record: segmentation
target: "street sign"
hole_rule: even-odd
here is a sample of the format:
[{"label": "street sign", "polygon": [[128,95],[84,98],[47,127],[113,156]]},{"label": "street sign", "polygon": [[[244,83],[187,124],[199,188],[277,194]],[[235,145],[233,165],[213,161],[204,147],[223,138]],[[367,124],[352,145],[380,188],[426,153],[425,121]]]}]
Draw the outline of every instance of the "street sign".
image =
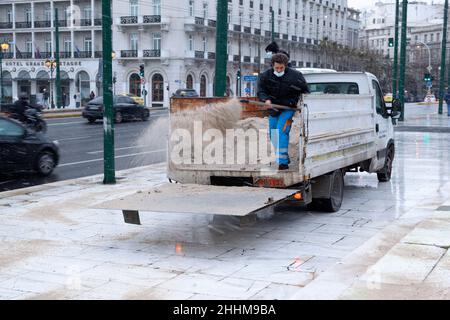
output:
[{"label": "street sign", "polygon": [[148,90],[144,89],[142,91],[142,95],[146,96],[148,92],[146,91]]},{"label": "street sign", "polygon": [[245,89],[245,93],[248,93],[248,95],[251,91],[251,89],[247,87]]},{"label": "street sign", "polygon": [[244,81],[250,82],[254,82],[257,81],[258,77],[254,75],[246,75],[243,77]]}]

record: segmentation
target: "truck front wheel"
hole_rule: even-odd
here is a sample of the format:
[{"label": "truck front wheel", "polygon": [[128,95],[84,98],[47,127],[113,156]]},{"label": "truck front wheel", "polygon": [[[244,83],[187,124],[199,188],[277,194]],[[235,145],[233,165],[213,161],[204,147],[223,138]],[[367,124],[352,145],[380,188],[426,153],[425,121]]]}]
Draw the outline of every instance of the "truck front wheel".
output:
[{"label": "truck front wheel", "polygon": [[377,173],[378,180],[381,182],[386,182],[390,181],[392,172],[392,166],[394,158],[395,150],[393,145],[390,145],[388,149],[386,155],[384,167],[379,171]]}]

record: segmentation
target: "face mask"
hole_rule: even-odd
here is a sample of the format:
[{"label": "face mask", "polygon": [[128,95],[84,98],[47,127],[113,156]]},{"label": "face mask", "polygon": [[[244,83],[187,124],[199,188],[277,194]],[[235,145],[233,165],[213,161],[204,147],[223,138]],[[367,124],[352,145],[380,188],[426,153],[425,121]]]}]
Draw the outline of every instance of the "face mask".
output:
[{"label": "face mask", "polygon": [[269,51],[270,52],[266,52],[266,58],[271,59],[273,54],[273,53]]},{"label": "face mask", "polygon": [[285,73],[285,71],[279,72],[278,72],[274,70],[274,74],[278,77],[282,77]]}]

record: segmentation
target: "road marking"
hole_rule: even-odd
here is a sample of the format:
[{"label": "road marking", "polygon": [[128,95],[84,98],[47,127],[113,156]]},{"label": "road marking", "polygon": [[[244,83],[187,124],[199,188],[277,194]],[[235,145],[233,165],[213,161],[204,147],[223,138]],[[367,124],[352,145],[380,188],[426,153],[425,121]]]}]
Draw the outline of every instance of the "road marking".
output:
[{"label": "road marking", "polygon": [[[151,147],[149,146],[145,146],[141,145],[143,146],[135,146],[119,148],[115,148],[116,152],[118,150],[123,150],[135,148],[147,147]],[[85,152],[88,154],[92,154],[103,153],[103,150],[99,150],[97,151]]]},{"label": "road marking", "polygon": [[75,122],[71,122],[55,123],[51,123],[47,125],[50,126],[57,126],[63,125],[78,124],[87,122],[85,121],[75,121],[77,122],[73,121]]},{"label": "road marking", "polygon": [[[160,150],[156,150],[145,152],[130,154],[126,155],[116,156],[115,159],[129,157],[140,155],[155,153],[161,152],[165,152],[168,150],[166,149],[158,149]],[[68,166],[81,164],[86,163],[95,162],[104,161],[104,158],[97,158],[99,159],[94,159],[76,162],[71,163],[67,163],[59,165],[58,167],[63,167]]]},{"label": "road marking", "polygon": [[57,139],[59,142],[64,141],[75,140],[89,138],[94,137],[96,136],[90,135],[89,136],[85,136],[70,138],[61,139]]}]

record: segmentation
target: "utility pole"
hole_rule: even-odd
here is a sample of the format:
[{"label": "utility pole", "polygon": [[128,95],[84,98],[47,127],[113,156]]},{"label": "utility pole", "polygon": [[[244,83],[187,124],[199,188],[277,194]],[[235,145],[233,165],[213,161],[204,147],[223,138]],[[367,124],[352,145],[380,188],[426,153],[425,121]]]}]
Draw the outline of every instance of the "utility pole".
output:
[{"label": "utility pole", "polygon": [[56,72],[56,81],[55,85],[56,89],[56,100],[57,108],[61,108],[62,104],[61,80],[60,75],[60,65],[59,44],[59,27],[58,10],[59,9],[55,8],[55,19],[54,23],[55,29],[55,50]]},{"label": "utility pole", "polygon": [[237,96],[240,97],[242,94],[242,87],[241,89],[242,81],[241,82],[242,74],[242,66],[241,62],[242,58],[242,48],[241,44],[242,26],[242,17],[240,17],[240,23],[239,21],[240,26],[239,37],[239,42],[238,47],[239,53],[238,72],[237,84],[238,84]]},{"label": "utility pole", "polygon": [[258,76],[261,72],[261,46],[262,30],[262,21],[260,18],[260,32],[258,44],[258,54],[257,56],[259,60],[258,63]]},{"label": "utility pole", "polygon": [[[448,0],[445,0],[444,9],[443,33],[441,48],[442,48],[441,57],[440,75],[439,98],[439,102],[438,113],[441,114],[443,113],[443,106],[444,86],[445,82],[444,78],[445,76],[446,60],[445,62],[446,57],[446,53],[447,31],[448,9]],[[450,75],[450,71],[449,69],[449,73]]]},{"label": "utility pole", "polygon": [[394,51],[393,72],[393,99],[399,98],[398,97],[397,87],[398,77],[398,43],[399,43],[398,39],[398,35],[399,13],[399,0],[396,0],[395,16],[394,43]]},{"label": "utility pole", "polygon": [[112,83],[112,32],[111,28],[112,23],[111,12],[111,0],[102,0],[102,20],[103,30],[102,34],[103,58],[103,93],[104,115],[103,121],[104,135],[104,184],[115,184],[115,161],[114,138],[114,124],[113,119],[114,113],[113,106]]},{"label": "utility pole", "polygon": [[272,43],[275,39],[275,16],[274,12],[273,7],[270,8],[271,12],[271,37]]},{"label": "utility pole", "polygon": [[399,91],[399,97],[401,105],[401,115],[399,121],[404,121],[405,105],[405,96],[404,92],[405,90],[404,86],[405,82],[405,67],[406,59],[407,25],[407,12],[408,0],[403,0],[402,5],[402,22],[401,37],[400,60],[400,68]]},{"label": "utility pole", "polygon": [[216,40],[216,51],[215,72],[215,90],[214,95],[217,97],[222,97],[226,95],[226,79],[227,67],[228,55],[227,51],[228,35],[228,23],[227,19],[228,13],[228,0],[218,0],[217,5],[217,17]]}]

